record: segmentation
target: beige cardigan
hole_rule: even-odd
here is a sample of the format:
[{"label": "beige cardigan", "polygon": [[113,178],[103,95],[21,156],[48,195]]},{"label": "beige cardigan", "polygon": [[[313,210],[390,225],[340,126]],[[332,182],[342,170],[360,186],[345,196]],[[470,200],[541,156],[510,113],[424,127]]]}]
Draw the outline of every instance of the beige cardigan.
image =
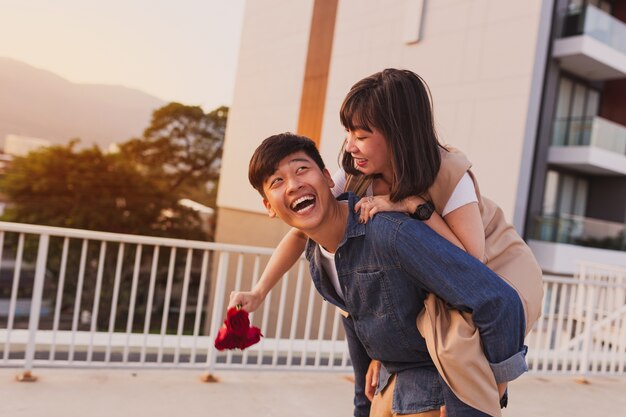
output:
[{"label": "beige cardigan", "polygon": [[[463,175],[468,172],[474,181],[485,231],[485,257],[482,261],[516,290],[522,301],[525,312],[527,335],[540,316],[543,295],[542,272],[530,249],[511,225],[506,222],[503,212],[495,203],[481,195],[476,179],[470,170],[471,164],[461,152],[450,148],[449,152],[442,151],[442,161],[440,170],[434,183],[428,191],[438,213],[442,212],[453,191]],[[417,327],[426,340],[429,352],[439,372],[450,387],[463,402],[492,416],[501,416],[497,387],[494,376],[483,353],[478,332],[474,325],[470,314],[451,309],[441,300],[431,294],[425,301],[425,308],[417,319]]]},{"label": "beige cardigan", "polygon": [[[498,392],[495,379],[481,346],[479,334],[472,321],[471,314],[449,308],[442,300],[431,294],[425,301],[425,307],[417,319],[417,327],[425,339],[432,359],[441,375],[457,397],[467,404],[492,416],[501,416]],[[442,160],[440,169],[433,185],[429,188],[428,193],[435,206],[436,211],[441,214],[453,191],[464,174],[468,172],[474,181],[485,231],[485,257],[482,261],[514,288],[522,300],[525,312],[527,334],[540,316],[543,295],[542,272],[530,249],[512,226],[506,223],[502,210],[495,203],[481,195],[475,178],[470,170],[471,164],[461,152],[449,148],[449,152],[441,151]],[[354,190],[362,195],[365,188],[363,182],[353,179],[346,184],[346,189]]]}]

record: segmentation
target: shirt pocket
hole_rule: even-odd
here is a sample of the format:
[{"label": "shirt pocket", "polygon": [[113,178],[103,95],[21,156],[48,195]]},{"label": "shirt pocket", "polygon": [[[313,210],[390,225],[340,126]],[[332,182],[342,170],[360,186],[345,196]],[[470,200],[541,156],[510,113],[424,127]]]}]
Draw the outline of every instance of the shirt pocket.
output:
[{"label": "shirt pocket", "polygon": [[384,317],[389,316],[394,314],[394,308],[392,300],[390,284],[383,270],[375,271],[364,271],[356,273],[356,284],[357,284],[360,308],[361,315],[369,316]]}]

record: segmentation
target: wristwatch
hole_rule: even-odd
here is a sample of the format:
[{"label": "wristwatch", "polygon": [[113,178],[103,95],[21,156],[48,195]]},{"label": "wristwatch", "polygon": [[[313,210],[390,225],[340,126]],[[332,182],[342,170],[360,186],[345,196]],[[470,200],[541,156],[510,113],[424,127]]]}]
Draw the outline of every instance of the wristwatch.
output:
[{"label": "wristwatch", "polygon": [[428,220],[431,216],[435,209],[433,203],[429,201],[425,202],[425,203],[418,205],[416,209],[410,216],[414,219],[422,221]]}]

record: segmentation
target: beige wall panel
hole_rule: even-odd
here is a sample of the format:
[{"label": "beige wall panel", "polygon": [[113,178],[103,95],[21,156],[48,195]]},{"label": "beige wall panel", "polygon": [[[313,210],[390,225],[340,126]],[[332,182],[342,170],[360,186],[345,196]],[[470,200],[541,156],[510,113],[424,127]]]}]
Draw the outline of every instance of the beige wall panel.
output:
[{"label": "beige wall panel", "polygon": [[494,199],[504,208],[507,218],[512,219],[516,195],[530,92],[541,5],[539,0],[524,2],[512,1],[439,1],[425,2],[421,41],[407,46],[402,40],[402,26],[395,23],[402,20],[405,5],[404,1],[384,2],[372,0],[345,0],[340,2],[339,7],[325,115],[326,119],[322,133],[321,152],[332,172],[335,166],[343,132],[338,119],[340,104],[352,84],[365,76],[388,67],[408,68],[420,74],[429,85],[433,94],[436,124],[442,142],[458,147],[466,153],[474,163],[484,193]]},{"label": "beige wall panel", "polygon": [[[511,220],[515,203],[541,8],[540,0],[523,1],[503,0],[442,0],[425,2],[420,42],[407,45],[403,40],[405,13],[409,0],[384,1],[376,0],[340,0],[338,7],[320,146],[320,151],[331,173],[338,169],[337,156],[344,134],[338,115],[341,102],[352,84],[364,77],[387,67],[409,68],[422,75],[432,90],[435,108],[435,119],[441,141],[462,149],[474,163],[484,193],[498,202]],[[227,133],[221,184],[218,196],[218,207],[258,213],[264,212],[258,196],[247,183],[247,164],[251,154],[262,138],[281,131],[296,131],[313,5],[313,0],[296,2],[251,0],[247,4],[235,92]],[[218,240],[240,243],[220,231],[226,221],[221,209],[218,221]],[[270,237],[267,244],[275,244]]]},{"label": "beige wall panel", "polygon": [[[248,183],[247,170],[249,160],[255,148],[265,137],[280,132],[296,130],[311,19],[313,0],[294,1],[282,0],[249,0],[246,6],[234,96],[227,128],[217,206],[260,213],[264,211],[257,193]],[[218,217],[218,233],[224,222]]]}]

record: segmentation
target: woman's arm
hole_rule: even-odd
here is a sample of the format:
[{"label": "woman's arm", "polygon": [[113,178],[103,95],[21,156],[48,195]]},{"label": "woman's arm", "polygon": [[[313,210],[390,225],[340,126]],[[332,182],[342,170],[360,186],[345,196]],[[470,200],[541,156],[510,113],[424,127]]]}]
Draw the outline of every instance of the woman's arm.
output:
[{"label": "woman's arm", "polygon": [[[429,220],[424,221],[428,226],[450,242],[482,261],[484,257],[485,237],[483,224],[478,205],[474,202],[462,206],[447,214],[443,218],[435,211]],[[425,203],[424,198],[412,196],[398,202],[391,202],[388,195],[379,195],[369,198],[362,198],[355,206],[355,211],[361,210],[360,222],[366,223],[375,213],[387,211],[397,211],[409,214],[414,213],[418,205]]]},{"label": "woman's arm", "polygon": [[480,260],[484,263],[485,249],[485,234],[484,227],[478,204],[474,202],[462,206],[447,214],[443,219],[446,225],[449,229],[461,242],[468,253]]},{"label": "woman's arm", "polygon": [[282,239],[271,256],[258,282],[252,291],[239,292],[233,291],[230,295],[229,308],[239,305],[247,312],[253,312],[260,306],[269,292],[280,280],[285,273],[294,265],[301,255],[304,250],[307,238],[304,234],[296,229],[291,229]]}]

